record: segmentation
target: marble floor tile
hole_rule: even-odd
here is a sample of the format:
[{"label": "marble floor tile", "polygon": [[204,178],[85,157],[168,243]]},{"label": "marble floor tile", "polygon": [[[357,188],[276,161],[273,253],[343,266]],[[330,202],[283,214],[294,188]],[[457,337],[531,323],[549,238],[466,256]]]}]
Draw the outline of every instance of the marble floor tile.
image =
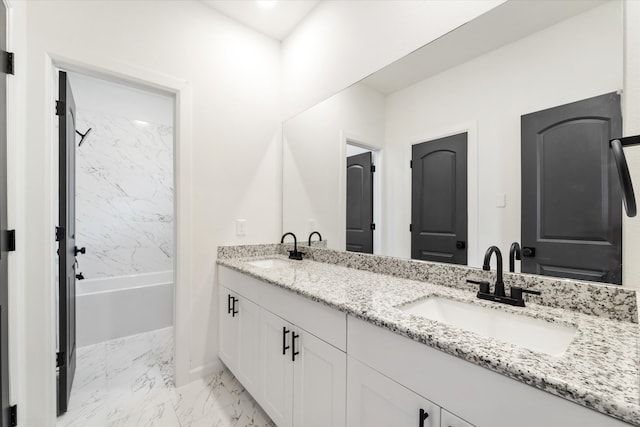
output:
[{"label": "marble floor tile", "polygon": [[203,427],[207,426],[226,427],[276,427],[244,388],[227,369],[203,379],[198,380],[179,388],[175,388],[173,378],[173,327],[84,347],[78,349],[77,368],[68,412],[58,418],[57,427]]}]

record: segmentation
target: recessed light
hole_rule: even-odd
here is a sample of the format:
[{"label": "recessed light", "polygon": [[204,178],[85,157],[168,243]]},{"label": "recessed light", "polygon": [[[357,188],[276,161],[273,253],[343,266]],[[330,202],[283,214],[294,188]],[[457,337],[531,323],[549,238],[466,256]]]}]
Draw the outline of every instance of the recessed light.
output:
[{"label": "recessed light", "polygon": [[257,0],[256,3],[261,7],[267,9],[275,7],[278,2],[277,0]]}]

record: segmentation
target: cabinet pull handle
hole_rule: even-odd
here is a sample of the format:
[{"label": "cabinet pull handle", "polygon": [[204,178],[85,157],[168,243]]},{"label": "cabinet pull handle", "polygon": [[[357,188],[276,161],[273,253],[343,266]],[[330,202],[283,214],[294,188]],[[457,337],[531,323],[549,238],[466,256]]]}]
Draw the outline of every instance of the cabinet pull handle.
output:
[{"label": "cabinet pull handle", "polygon": [[290,348],[287,344],[286,346],[286,337],[290,330],[289,330],[285,327],[287,326],[283,327],[283,335],[282,354],[285,355],[286,355],[286,350]]},{"label": "cabinet pull handle", "polygon": [[236,314],[238,314],[238,310],[236,308],[236,303],[239,302],[239,299],[232,297],[233,301],[232,308],[232,317],[235,317]]},{"label": "cabinet pull handle", "polygon": [[419,417],[419,427],[424,427],[425,423],[424,422],[429,416],[429,415],[425,410],[421,408],[420,410]]},{"label": "cabinet pull handle", "polygon": [[228,294],[228,314],[231,314],[232,312],[232,301],[231,303],[233,296],[232,298],[231,294]]},{"label": "cabinet pull handle", "polygon": [[299,338],[299,334],[296,334],[294,331],[292,334],[292,361],[296,362],[295,361],[295,356],[299,354],[298,350],[297,352],[296,349],[296,339]]}]

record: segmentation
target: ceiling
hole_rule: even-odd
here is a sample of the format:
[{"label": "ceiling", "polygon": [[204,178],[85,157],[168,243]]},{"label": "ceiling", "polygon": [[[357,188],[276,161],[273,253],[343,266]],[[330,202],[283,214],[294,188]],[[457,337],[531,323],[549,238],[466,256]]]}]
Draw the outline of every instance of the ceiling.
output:
[{"label": "ceiling", "polygon": [[290,0],[268,1],[242,0],[202,0],[204,4],[237,21],[272,38],[280,41],[287,37],[311,10],[318,4],[321,0]]}]

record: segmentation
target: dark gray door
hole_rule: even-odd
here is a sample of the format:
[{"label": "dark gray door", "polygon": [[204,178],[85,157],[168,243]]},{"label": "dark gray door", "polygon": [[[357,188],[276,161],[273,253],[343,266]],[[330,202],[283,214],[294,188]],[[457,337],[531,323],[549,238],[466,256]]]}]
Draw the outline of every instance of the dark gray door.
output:
[{"label": "dark gray door", "polygon": [[412,197],[411,258],[416,259],[467,265],[467,134],[463,133],[415,145],[412,148]]},{"label": "dark gray door", "polygon": [[[7,108],[7,97],[6,90],[7,76],[4,63],[0,70],[0,385],[0,400],[1,404],[0,427],[9,427],[9,366],[8,335],[8,280],[7,209]],[[0,60],[6,61],[6,32],[7,12],[4,2],[0,2]]]},{"label": "dark gray door", "polygon": [[76,110],[75,103],[65,71],[59,71],[59,99],[57,109],[59,117],[59,221],[60,227],[58,235],[59,245],[59,332],[58,413],[66,413],[76,366],[76,321],[75,292],[76,271],[75,266],[75,172]]},{"label": "dark gray door", "polygon": [[346,250],[357,252],[373,253],[373,183],[372,152],[367,152],[347,158],[347,189]]},{"label": "dark gray door", "polygon": [[[622,123],[620,98],[615,92],[522,116],[521,130],[522,182],[522,272],[585,280],[607,282],[620,284],[622,279],[622,206],[620,190],[609,146],[609,139],[621,136]],[[529,252],[524,248],[535,248]]]}]

